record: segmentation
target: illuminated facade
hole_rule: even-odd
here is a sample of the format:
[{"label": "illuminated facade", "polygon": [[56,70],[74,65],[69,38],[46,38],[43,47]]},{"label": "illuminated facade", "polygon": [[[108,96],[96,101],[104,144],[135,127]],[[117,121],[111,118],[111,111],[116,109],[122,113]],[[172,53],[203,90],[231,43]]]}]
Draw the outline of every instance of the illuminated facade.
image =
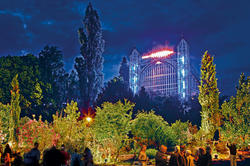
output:
[{"label": "illuminated facade", "polygon": [[191,69],[189,54],[189,48],[187,43],[183,38],[178,45],[176,53],[173,50],[165,48],[158,50],[156,50],[142,56],[139,53],[136,49],[133,49],[129,57],[129,63],[130,87],[135,95],[138,91],[143,86],[150,95],[165,96],[171,96],[178,95],[182,100],[186,100],[190,97],[198,93],[198,82],[197,78],[193,73]]},{"label": "illuminated facade", "polygon": [[149,94],[153,95],[166,96],[175,95],[177,94],[177,90],[176,63],[174,59],[175,58],[169,58],[168,56],[175,56],[173,55],[173,51],[168,54],[165,54],[166,56],[162,55],[150,58],[143,58],[145,57],[156,54],[161,52],[165,53],[162,51],[156,53],[152,53],[148,55],[142,56],[142,60],[140,66],[141,70],[140,75],[140,87],[145,87],[145,88]]},{"label": "illuminated facade", "polygon": [[190,94],[190,83],[191,79],[190,72],[190,62],[189,51],[189,47],[187,43],[183,38],[178,45],[177,48],[177,66],[178,70],[177,74],[178,80],[177,78],[178,86],[178,92],[179,96],[183,99],[187,99]]},{"label": "illuminated facade", "polygon": [[129,86],[134,94],[138,92],[140,86],[139,82],[140,76],[140,59],[141,57],[139,53],[136,49],[137,48],[134,48],[131,53],[129,57]]}]

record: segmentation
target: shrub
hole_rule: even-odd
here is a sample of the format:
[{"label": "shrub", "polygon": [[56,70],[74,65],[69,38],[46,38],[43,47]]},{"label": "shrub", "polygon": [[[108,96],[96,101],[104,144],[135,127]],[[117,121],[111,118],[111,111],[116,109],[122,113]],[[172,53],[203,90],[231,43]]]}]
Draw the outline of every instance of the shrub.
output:
[{"label": "shrub", "polygon": [[136,117],[132,122],[131,127],[132,125],[132,133],[135,138],[135,139],[139,141],[139,144],[144,144],[158,146],[154,143],[162,144],[166,144],[170,137],[169,136],[171,131],[168,129],[170,129],[168,124],[162,117],[155,114],[154,111],[152,111],[148,113],[146,112],[139,112]]},{"label": "shrub", "polygon": [[116,162],[121,149],[124,145],[126,141],[124,140],[128,139],[128,135],[131,129],[130,126],[130,122],[132,118],[132,111],[134,104],[126,100],[123,104],[120,100],[116,103],[103,102],[102,107],[96,107],[96,115],[94,120],[94,124],[91,127],[92,130],[88,134],[93,136],[91,140],[95,140],[86,142],[86,145],[91,148],[95,162],[101,164],[105,162],[105,158],[107,163],[112,163]]},{"label": "shrub", "polygon": [[159,150],[153,149],[147,149],[146,152],[148,158],[151,159],[155,158],[156,154],[158,151]]}]

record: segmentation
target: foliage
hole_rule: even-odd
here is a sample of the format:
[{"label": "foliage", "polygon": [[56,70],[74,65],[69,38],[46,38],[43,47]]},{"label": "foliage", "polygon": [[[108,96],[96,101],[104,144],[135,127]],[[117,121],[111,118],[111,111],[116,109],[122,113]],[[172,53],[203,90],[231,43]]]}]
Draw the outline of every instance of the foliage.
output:
[{"label": "foliage", "polygon": [[46,97],[43,98],[43,103],[50,106],[54,107],[61,108],[63,102],[65,102],[65,96],[67,80],[68,75],[65,73],[62,53],[57,47],[53,46],[48,46],[48,45],[43,48],[39,54],[39,70],[41,74],[41,78],[43,81],[42,87],[41,87],[43,92]]},{"label": "foliage", "polygon": [[75,68],[78,74],[79,80],[80,93],[81,97],[80,104],[81,106],[85,105],[85,108],[88,103],[91,107],[95,100],[96,100],[97,96],[101,89],[103,82],[103,59],[102,54],[104,51],[104,39],[103,41],[101,26],[98,14],[92,7],[90,2],[85,13],[85,17],[83,21],[84,25],[84,29],[80,27],[78,31],[79,35],[79,38],[81,46],[81,57],[77,57],[75,60]]},{"label": "foliage", "polygon": [[156,113],[164,117],[167,122],[172,123],[173,123],[178,119],[183,119],[187,116],[185,114],[184,116],[184,111],[182,102],[180,101],[178,96],[170,96],[165,98],[159,97],[155,98],[154,100],[162,102],[163,103],[155,104],[160,106],[159,112],[157,109]]},{"label": "foliage", "polygon": [[11,83],[12,88],[11,93],[10,113],[9,124],[9,141],[13,143],[16,143],[17,139],[17,130],[19,126],[19,122],[20,118],[21,109],[19,105],[20,103],[19,84],[18,79],[18,75],[16,75],[13,79]]},{"label": "foliage", "polygon": [[188,136],[190,131],[189,130],[189,122],[182,122],[179,120],[175,121],[177,122],[171,124],[171,129],[173,133],[171,134],[173,134],[173,138],[172,138],[175,143],[175,144],[179,145],[184,144],[186,144],[188,140]]},{"label": "foliage", "polygon": [[39,54],[39,58],[33,55],[29,54],[22,56],[9,56],[0,58],[0,101],[4,104],[9,103],[11,99],[11,94],[9,93],[11,89],[10,84],[13,76],[17,74],[19,75],[18,79],[19,83],[20,93],[20,106],[22,110],[21,116],[27,116],[32,117],[32,114],[43,115],[43,118],[46,119],[51,120],[52,116],[56,109],[61,108],[64,101],[66,101],[66,96],[68,80],[68,74],[64,72],[63,66],[62,53],[56,47],[52,47],[46,46]]},{"label": "foliage", "polygon": [[0,142],[4,143],[8,141],[9,135],[9,124],[10,114],[11,106],[9,104],[3,105],[5,104],[0,103],[0,130],[1,130],[0,132],[1,138]]},{"label": "foliage", "polygon": [[237,88],[237,92],[236,97],[232,97],[229,101],[224,102],[222,105],[222,112],[225,120],[222,132],[223,136],[223,139],[232,142],[237,142],[237,144],[243,147],[247,147],[250,142],[249,136],[250,134],[250,129],[249,125],[250,121],[250,116],[249,112],[250,104],[250,94],[249,96],[250,88],[250,78],[249,76],[246,80],[244,74],[241,74],[238,87]]},{"label": "foliage", "polygon": [[68,79],[67,96],[66,94],[67,101],[72,101],[70,100],[77,101],[79,100],[79,81],[77,76],[77,72],[76,74],[75,70],[74,71],[73,69],[69,75]]},{"label": "foliage", "polygon": [[84,133],[85,126],[83,122],[84,121],[78,121],[78,119],[80,116],[80,112],[78,112],[77,102],[71,101],[71,104],[67,103],[67,105],[66,107],[60,115],[56,114],[57,115],[53,115],[53,122],[52,126],[54,130],[54,131],[60,135],[60,139],[58,143],[59,144],[63,144],[72,150],[76,148],[78,149],[82,148],[84,137],[85,131]]},{"label": "foliage", "polygon": [[118,77],[114,77],[112,80],[108,81],[103,89],[103,90],[98,96],[96,103],[96,105],[100,106],[103,102],[109,102],[114,103],[120,100],[128,99],[131,100],[133,99],[133,94],[131,90],[130,90],[122,79]]},{"label": "foliage", "polygon": [[54,144],[60,139],[60,135],[53,130],[53,128],[51,128],[47,121],[43,122],[41,119],[41,117],[40,115],[38,122],[35,118],[35,115],[33,120],[29,119],[26,123],[22,124],[19,129],[19,133],[18,137],[19,143],[19,148],[21,148],[26,152],[30,150],[33,146],[35,142],[38,142],[39,144],[39,148],[42,152],[43,151],[48,148],[49,148]]},{"label": "foliage", "polygon": [[199,88],[200,91],[198,99],[202,107],[201,116],[202,120],[201,121],[201,127],[202,129],[208,137],[208,138],[212,138],[215,131],[221,124],[221,113],[219,109],[219,91],[217,87],[217,80],[215,74],[216,76],[215,66],[213,62],[214,58],[207,53],[207,50],[203,56],[201,64],[201,76]]},{"label": "foliage", "polygon": [[31,99],[33,99],[35,104],[37,105],[41,105],[42,103],[42,98],[43,98],[41,86],[40,85],[38,81],[35,85],[34,91],[33,91],[31,95]]},{"label": "foliage", "polygon": [[126,57],[123,57],[120,67],[119,72],[119,77],[121,77],[123,81],[126,86],[126,88],[129,88],[129,68]]},{"label": "foliage", "polygon": [[43,84],[42,83],[40,79],[39,65],[38,58],[33,55],[29,54],[28,54],[24,56],[13,56],[1,57],[0,60],[0,101],[4,104],[9,103],[11,99],[11,94],[9,93],[11,89],[11,84],[10,86],[11,81],[16,74],[18,74],[20,93],[20,105],[23,111],[27,113],[32,108],[35,103],[35,102],[31,97],[35,90],[36,84],[37,83]]},{"label": "foliage", "polygon": [[146,152],[148,158],[150,159],[154,159],[156,155],[156,153],[159,151],[155,149],[147,149]]},{"label": "foliage", "polygon": [[152,111],[148,113],[146,112],[139,112],[136,117],[132,122],[131,127],[132,125],[132,129],[131,131],[134,137],[138,137],[143,140],[145,139],[150,141],[151,140],[152,140],[159,144],[166,144],[171,143],[172,140],[171,135],[172,137],[172,132],[168,124],[162,117],[157,115]]},{"label": "foliage", "polygon": [[1,141],[8,141],[15,144],[17,140],[17,135],[19,124],[21,109],[19,103],[20,105],[20,98],[18,76],[17,74],[12,80],[11,84],[12,88],[11,93],[11,99],[10,104],[3,105],[5,104],[0,103],[0,115],[1,129],[1,133],[5,138]]},{"label": "foliage", "polygon": [[136,104],[135,107],[136,112],[138,110],[153,110],[151,109],[155,110],[156,109],[155,106],[156,104],[155,103],[146,91],[147,90],[143,87],[141,87],[141,88],[138,93],[139,94],[136,94],[134,98],[135,98],[134,100]]},{"label": "foliage", "polygon": [[103,156],[109,160],[107,161],[115,161],[117,158],[124,142],[128,137],[128,136],[130,129],[130,121],[132,117],[132,110],[134,106],[134,104],[126,100],[125,100],[123,104],[121,101],[117,101],[119,102],[113,104],[108,102],[104,102],[101,107],[97,107],[96,110],[96,114],[95,118],[94,123],[91,127],[94,133],[97,146],[98,148],[102,150],[101,154],[97,154],[101,152],[94,149],[93,148],[94,156],[98,162],[104,162],[104,159],[98,158],[98,156]]}]

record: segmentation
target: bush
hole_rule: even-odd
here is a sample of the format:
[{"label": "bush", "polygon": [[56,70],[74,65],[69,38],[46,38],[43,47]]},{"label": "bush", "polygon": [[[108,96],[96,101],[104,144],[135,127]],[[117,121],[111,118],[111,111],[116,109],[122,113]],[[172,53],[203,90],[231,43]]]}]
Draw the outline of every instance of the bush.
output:
[{"label": "bush", "polygon": [[[131,132],[132,134],[135,138],[137,140],[143,144],[147,144],[148,146],[154,144],[154,142],[160,144],[166,144],[167,140],[169,140],[169,133],[170,133],[169,129],[170,129],[168,124],[162,117],[155,114],[154,111],[150,111],[152,112],[139,112],[136,117],[132,122],[131,126],[132,128]],[[153,145],[156,146],[158,145]]]},{"label": "bush", "polygon": [[108,163],[115,163],[117,160],[122,147],[126,144],[126,140],[128,139],[128,135],[131,129],[130,124],[132,117],[132,111],[134,104],[126,100],[125,100],[123,104],[121,101],[115,102],[117,103],[104,102],[101,107],[96,107],[96,114],[94,122],[91,128],[91,132],[93,136],[93,141],[85,141],[86,145],[92,150],[93,154],[94,161],[99,164]]},{"label": "bush", "polygon": [[176,120],[176,122],[171,124],[172,135],[173,137],[172,136],[172,140],[174,144],[175,145],[186,144],[188,140],[189,131],[188,126],[189,128],[189,122],[181,122],[180,120]]},{"label": "bush", "polygon": [[159,150],[153,149],[148,149],[147,148],[146,153],[149,159],[151,159],[155,158],[156,154],[158,151]]}]

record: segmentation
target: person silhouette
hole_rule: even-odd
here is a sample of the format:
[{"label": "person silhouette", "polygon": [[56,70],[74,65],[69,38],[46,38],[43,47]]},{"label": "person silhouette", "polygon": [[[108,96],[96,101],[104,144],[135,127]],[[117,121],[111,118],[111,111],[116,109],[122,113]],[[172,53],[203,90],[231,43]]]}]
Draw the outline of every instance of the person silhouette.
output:
[{"label": "person silhouette", "polygon": [[24,155],[24,162],[26,165],[27,166],[39,166],[40,156],[40,151],[38,149],[39,144],[36,142],[34,144],[34,148],[31,149],[28,153]]},{"label": "person silhouette", "polygon": [[46,166],[59,166],[63,165],[63,156],[61,152],[54,146],[56,145],[53,145],[50,149],[45,152],[44,156],[43,165]]},{"label": "person silhouette", "polygon": [[69,154],[66,150],[65,152],[65,146],[64,143],[61,147],[61,152],[63,156],[63,162],[62,166],[68,166],[69,164],[70,155]]},{"label": "person silhouette", "polygon": [[93,157],[90,149],[87,147],[84,152],[84,166],[93,166]]},{"label": "person silhouette", "polygon": [[10,144],[6,144],[3,155],[2,156],[1,162],[2,160],[3,164],[4,162],[6,166],[9,166],[10,164],[11,159],[12,155],[12,151],[9,145]]},{"label": "person silhouette", "polygon": [[227,147],[229,148],[230,154],[230,162],[231,166],[237,166],[236,156],[237,152],[237,148],[235,143],[231,143],[231,144],[230,146],[227,142]]},{"label": "person silhouette", "polygon": [[71,166],[82,166],[81,157],[77,152],[77,149],[75,149],[73,154],[71,156]]}]

